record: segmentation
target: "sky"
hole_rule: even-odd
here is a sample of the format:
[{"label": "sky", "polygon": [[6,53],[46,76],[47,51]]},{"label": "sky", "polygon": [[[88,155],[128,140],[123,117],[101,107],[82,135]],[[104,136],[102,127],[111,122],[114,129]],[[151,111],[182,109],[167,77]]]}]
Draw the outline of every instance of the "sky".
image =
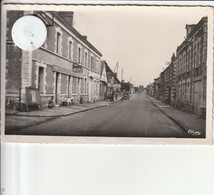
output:
[{"label": "sky", "polygon": [[121,81],[121,69],[123,69],[123,78],[126,82],[131,81],[135,86],[142,85],[146,86],[159,76],[162,70],[167,67],[167,62],[170,62],[173,52],[176,53],[176,49],[184,40],[186,35],[185,24],[197,24],[201,18],[207,16],[211,8],[201,7],[163,7],[125,6],[80,6],[72,8],[74,15],[74,26],[82,35],[86,35],[89,42],[93,44],[103,55],[102,60],[106,60],[113,71],[118,61],[119,68],[118,71],[118,77]]}]

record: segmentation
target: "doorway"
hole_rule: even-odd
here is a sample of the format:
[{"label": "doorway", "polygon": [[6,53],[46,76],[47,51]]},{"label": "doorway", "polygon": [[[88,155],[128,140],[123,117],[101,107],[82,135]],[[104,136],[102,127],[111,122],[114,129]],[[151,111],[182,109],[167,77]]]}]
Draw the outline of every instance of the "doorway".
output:
[{"label": "doorway", "polygon": [[200,105],[201,103],[201,91],[199,90],[202,90],[201,83],[201,81],[198,81],[194,82],[194,113],[200,115],[201,113]]},{"label": "doorway", "polygon": [[43,94],[44,92],[44,68],[43,67],[39,67],[38,83],[38,88],[40,92],[40,94]]},{"label": "doorway", "polygon": [[58,104],[58,94],[59,88],[58,90],[59,85],[58,87],[59,81],[59,73],[56,72],[56,76],[55,85],[55,104]]}]

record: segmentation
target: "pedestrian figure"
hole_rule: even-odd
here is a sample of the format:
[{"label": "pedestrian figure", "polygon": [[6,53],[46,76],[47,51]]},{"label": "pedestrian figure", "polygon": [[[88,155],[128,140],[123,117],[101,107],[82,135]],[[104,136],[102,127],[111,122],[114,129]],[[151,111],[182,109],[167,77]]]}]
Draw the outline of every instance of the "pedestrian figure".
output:
[{"label": "pedestrian figure", "polygon": [[115,94],[113,90],[112,95],[112,101],[114,101],[114,94]]},{"label": "pedestrian figure", "polygon": [[80,96],[80,104],[83,104],[83,96]]},{"label": "pedestrian figure", "polygon": [[48,101],[48,108],[53,108],[54,104],[53,101],[54,97],[50,97],[52,98]]}]

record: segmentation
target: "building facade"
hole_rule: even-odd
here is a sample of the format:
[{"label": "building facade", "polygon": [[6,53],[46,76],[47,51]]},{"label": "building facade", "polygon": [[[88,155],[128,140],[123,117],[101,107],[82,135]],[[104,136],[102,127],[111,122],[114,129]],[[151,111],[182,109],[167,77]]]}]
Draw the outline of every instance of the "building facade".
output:
[{"label": "building facade", "polygon": [[113,94],[119,94],[121,91],[121,83],[117,77],[117,74],[113,72],[111,68],[109,66],[106,61],[103,61],[104,65],[105,63],[106,71],[108,86],[107,95],[108,97],[112,95]]},{"label": "building facade", "polygon": [[107,76],[106,67],[106,63],[105,61],[101,61],[101,69],[100,84],[100,99],[102,100],[106,100],[108,97],[108,83]]},{"label": "building facade", "polygon": [[[79,102],[81,98],[86,102],[91,102],[100,100],[100,86],[101,58],[102,54],[88,41],[86,36],[81,35],[73,26],[73,12],[44,12],[36,11],[32,12],[14,11],[9,11],[7,18],[7,31],[6,82],[6,102],[9,103],[13,101],[19,102],[20,108],[23,111],[28,103],[36,101],[35,98],[39,99],[40,103],[45,108],[52,97],[54,102],[57,105],[61,105],[66,102]],[[12,26],[17,19],[24,15],[35,15],[41,19],[42,19],[46,26],[48,35],[46,41],[41,48],[31,51],[25,51],[18,48],[13,42],[10,34]]]},{"label": "building facade", "polygon": [[203,17],[198,24],[194,25],[186,25],[186,38],[183,42],[177,49],[177,59],[176,82],[176,106],[183,109],[196,114],[200,115],[205,116],[206,110],[206,79],[207,71],[206,73],[207,53],[207,17]]},{"label": "building facade", "polygon": [[159,77],[155,79],[154,80],[154,87],[153,91],[155,91],[153,93],[155,98],[160,99],[160,77]]},{"label": "building facade", "polygon": [[171,58],[171,61],[169,65],[160,75],[160,79],[157,79],[156,83],[157,87],[156,87],[158,97],[157,95],[157,97],[161,100],[166,103],[174,106],[175,105],[176,95],[175,82],[176,84],[176,74],[175,76],[176,70],[176,58],[174,53]]},{"label": "building facade", "polygon": [[146,90],[146,94],[150,95],[150,96],[154,97],[155,92],[154,88],[155,90],[154,85],[155,87],[154,81],[152,84],[151,82],[148,86],[147,84]]}]

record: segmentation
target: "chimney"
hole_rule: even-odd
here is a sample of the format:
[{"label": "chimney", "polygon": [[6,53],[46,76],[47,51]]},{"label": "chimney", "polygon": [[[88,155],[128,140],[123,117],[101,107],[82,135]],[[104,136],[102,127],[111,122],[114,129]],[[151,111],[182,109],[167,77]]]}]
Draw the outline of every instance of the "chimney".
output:
[{"label": "chimney", "polygon": [[60,11],[58,12],[69,25],[73,26],[73,12],[71,11]]},{"label": "chimney", "polygon": [[188,36],[194,28],[196,25],[194,24],[190,24],[192,25],[186,25],[186,37],[188,37]]},{"label": "chimney", "polygon": [[87,36],[83,35],[82,37],[87,40]]},{"label": "chimney", "polygon": [[173,62],[174,61],[176,57],[175,58],[175,54],[174,52],[171,58],[171,62]]},{"label": "chimney", "polygon": [[113,73],[114,77],[117,78],[117,73]]}]

